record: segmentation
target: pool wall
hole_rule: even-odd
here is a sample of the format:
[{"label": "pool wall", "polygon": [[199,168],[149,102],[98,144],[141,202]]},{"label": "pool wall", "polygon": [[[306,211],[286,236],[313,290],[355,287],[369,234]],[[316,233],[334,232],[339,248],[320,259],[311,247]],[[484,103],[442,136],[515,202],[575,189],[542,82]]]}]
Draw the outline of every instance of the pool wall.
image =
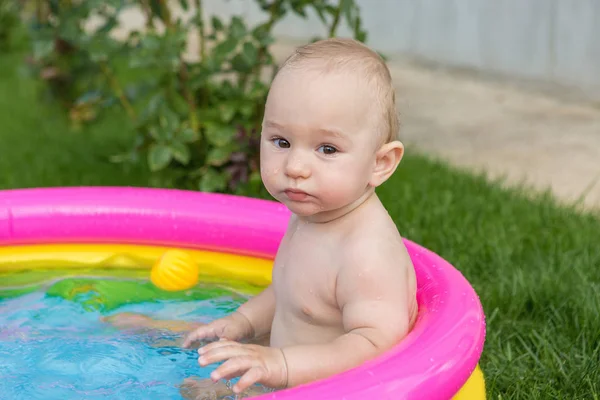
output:
[{"label": "pool wall", "polygon": [[[137,188],[79,187],[73,188],[28,189],[0,191],[0,246],[33,246],[37,245],[100,244],[162,246],[226,253],[272,260],[282,237],[290,214],[284,206],[273,202],[242,197],[175,190]],[[484,399],[485,395],[482,375],[477,365],[485,340],[485,319],[479,298],[471,286],[458,270],[436,254],[409,240],[404,240],[417,271],[419,314],[415,327],[403,341],[381,356],[349,371],[309,384],[258,397],[256,399],[337,399],[356,400],[370,397],[376,399]]]}]

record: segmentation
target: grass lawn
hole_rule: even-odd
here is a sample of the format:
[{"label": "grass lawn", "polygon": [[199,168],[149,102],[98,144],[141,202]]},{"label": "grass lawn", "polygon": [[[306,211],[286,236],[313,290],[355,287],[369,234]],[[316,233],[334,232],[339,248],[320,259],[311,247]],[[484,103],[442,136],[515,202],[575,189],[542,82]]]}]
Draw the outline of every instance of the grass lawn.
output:
[{"label": "grass lawn", "polygon": [[0,189],[17,187],[91,185],[146,185],[149,174],[143,166],[125,169],[118,165],[107,162],[108,157],[125,149],[130,145],[131,139],[128,120],[125,115],[112,115],[89,129],[77,131],[70,129],[68,121],[57,105],[42,100],[34,81],[24,78],[19,70],[23,65],[23,54],[0,54]]},{"label": "grass lawn", "polygon": [[[463,173],[417,155],[407,155],[396,175],[378,191],[403,235],[430,248],[450,261],[465,274],[480,295],[487,317],[488,336],[481,362],[491,399],[600,399],[600,219],[557,206],[547,195],[530,200],[517,191],[507,191],[478,177]],[[2,54],[0,58],[0,189],[60,185],[148,185],[149,173],[142,167],[125,170],[106,161],[106,157],[125,148],[130,140],[126,119],[116,115],[88,129],[73,133],[64,118],[53,105],[43,104],[36,98],[34,83],[18,76],[19,56]]]}]

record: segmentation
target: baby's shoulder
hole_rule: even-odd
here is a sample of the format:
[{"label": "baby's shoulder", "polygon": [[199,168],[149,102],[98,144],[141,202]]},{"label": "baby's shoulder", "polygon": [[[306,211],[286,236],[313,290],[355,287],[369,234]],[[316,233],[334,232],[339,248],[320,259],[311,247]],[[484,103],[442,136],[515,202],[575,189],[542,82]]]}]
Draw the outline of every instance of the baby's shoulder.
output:
[{"label": "baby's shoulder", "polygon": [[397,229],[388,225],[383,224],[377,227],[372,226],[367,228],[354,230],[346,235],[343,245],[343,257],[345,260],[345,264],[368,264],[384,268],[388,266],[397,265],[399,261],[401,262],[409,260],[408,253],[401,236]]}]

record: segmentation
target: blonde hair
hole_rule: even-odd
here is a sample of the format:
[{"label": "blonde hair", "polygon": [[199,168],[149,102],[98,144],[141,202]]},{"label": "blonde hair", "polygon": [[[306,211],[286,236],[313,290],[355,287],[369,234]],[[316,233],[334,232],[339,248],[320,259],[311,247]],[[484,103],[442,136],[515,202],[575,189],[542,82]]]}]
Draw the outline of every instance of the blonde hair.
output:
[{"label": "blonde hair", "polygon": [[297,48],[283,63],[280,67],[278,73],[286,69],[294,67],[306,67],[310,61],[321,61],[317,65],[327,72],[338,70],[357,74],[366,79],[366,86],[371,89],[376,100],[377,116],[377,130],[381,133],[387,143],[398,139],[400,126],[398,114],[396,108],[395,90],[389,69],[380,55],[365,45],[353,39],[339,38],[330,38],[311,43]]}]

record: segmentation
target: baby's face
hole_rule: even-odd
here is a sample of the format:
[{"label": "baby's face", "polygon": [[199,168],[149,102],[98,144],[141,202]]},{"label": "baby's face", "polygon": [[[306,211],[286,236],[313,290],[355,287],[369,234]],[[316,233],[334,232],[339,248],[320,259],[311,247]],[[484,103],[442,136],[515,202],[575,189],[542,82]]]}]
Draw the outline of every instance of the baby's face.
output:
[{"label": "baby's face", "polygon": [[284,71],[273,83],[266,105],[261,140],[261,173],[264,184],[271,195],[284,204],[295,214],[304,217],[339,209],[355,201],[367,191],[375,163],[375,154],[379,142],[370,113],[371,96],[367,90],[345,73],[320,73],[312,71]]}]

